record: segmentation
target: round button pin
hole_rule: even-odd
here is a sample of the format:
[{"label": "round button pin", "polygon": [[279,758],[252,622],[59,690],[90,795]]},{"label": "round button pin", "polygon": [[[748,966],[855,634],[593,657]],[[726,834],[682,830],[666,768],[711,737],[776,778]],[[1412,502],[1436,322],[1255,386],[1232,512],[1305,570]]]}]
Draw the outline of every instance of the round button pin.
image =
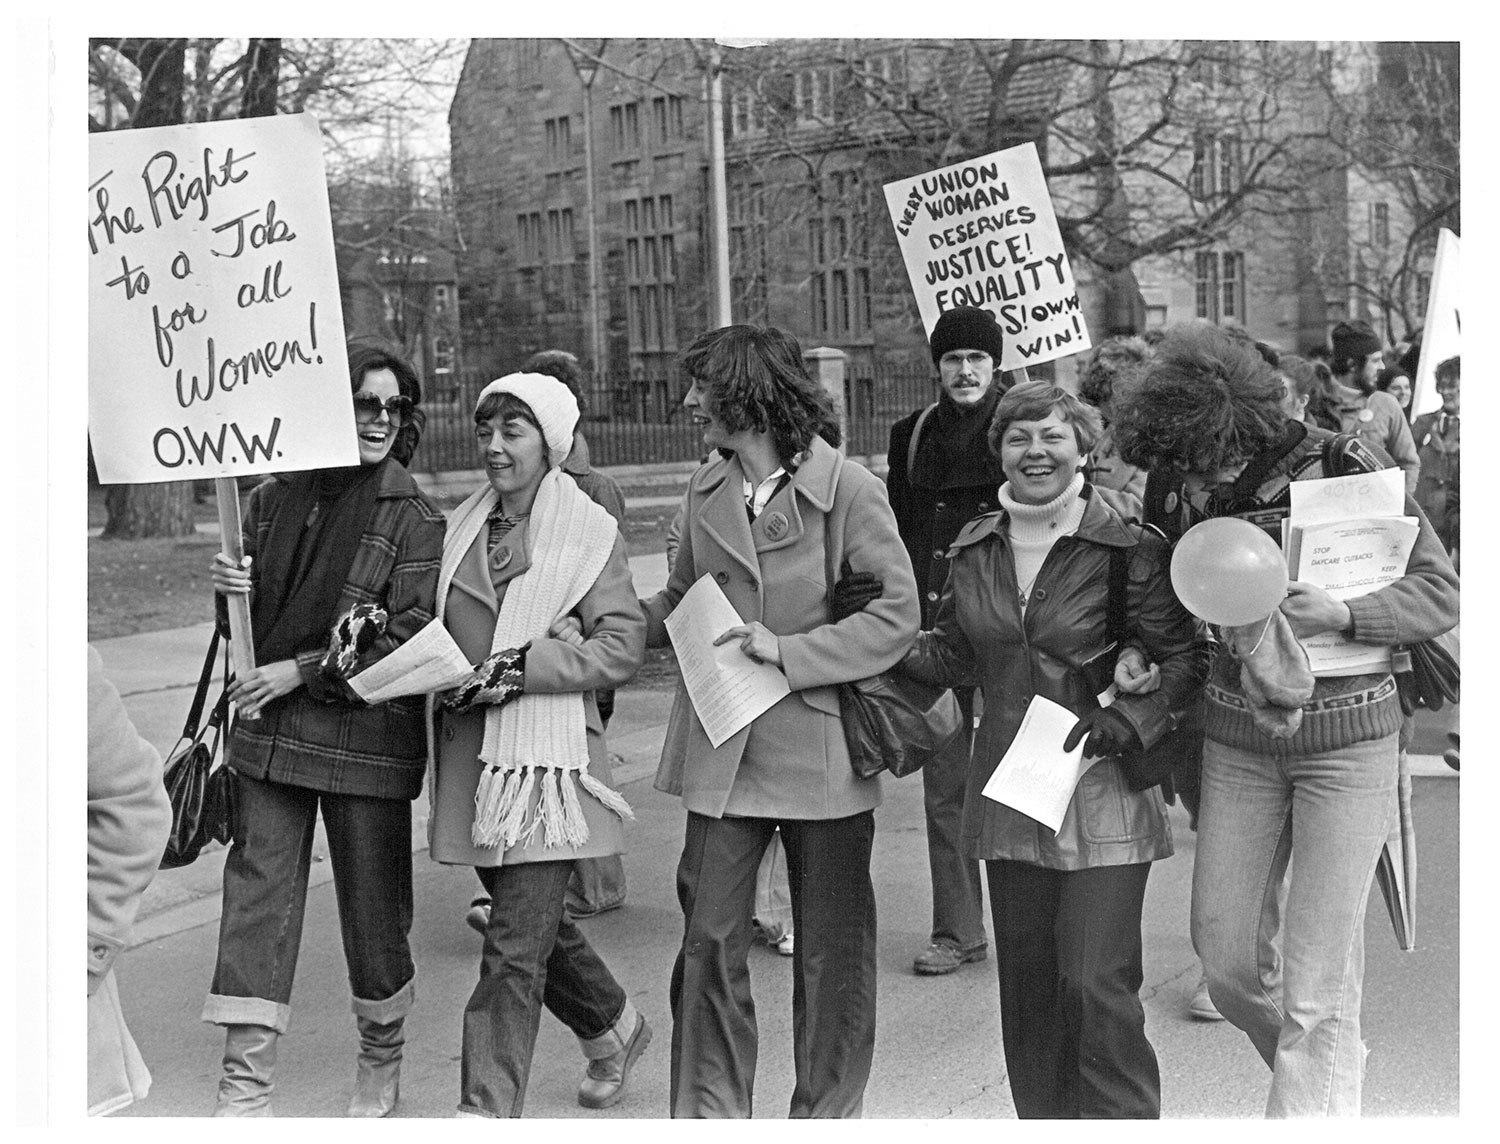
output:
[{"label": "round button pin", "polygon": [[786,534],[789,526],[788,518],[782,513],[778,511],[773,513],[767,518],[766,529],[767,535],[773,540],[779,539]]}]

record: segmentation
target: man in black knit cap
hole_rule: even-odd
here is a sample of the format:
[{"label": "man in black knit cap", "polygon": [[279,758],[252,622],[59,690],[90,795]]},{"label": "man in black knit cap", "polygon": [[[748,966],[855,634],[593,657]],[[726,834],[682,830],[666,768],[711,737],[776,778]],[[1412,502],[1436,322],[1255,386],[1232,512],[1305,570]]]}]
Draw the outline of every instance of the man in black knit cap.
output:
[{"label": "man in black knit cap", "polygon": [[[997,509],[996,492],[1004,476],[986,441],[987,429],[1005,387],[997,379],[1003,344],[1002,332],[990,311],[962,306],[942,313],[929,338],[932,359],[939,372],[938,401],[894,423],[889,438],[887,491],[918,582],[924,629],[932,626],[948,571],[948,548],[970,518]],[[966,731],[922,770],[933,905],[931,943],[914,959],[914,972],[924,975],[942,975],[987,957],[979,865],[963,853],[960,832],[972,734],[974,689],[955,689],[966,720]]]},{"label": "man in black knit cap", "polygon": [[1330,410],[1339,417],[1342,432],[1357,434],[1364,443],[1377,446],[1404,470],[1407,494],[1415,494],[1420,463],[1410,426],[1399,404],[1388,394],[1374,386],[1383,364],[1381,340],[1365,321],[1340,322],[1334,327],[1331,336],[1333,351],[1330,365],[1335,378],[1336,388],[1329,401]]}]

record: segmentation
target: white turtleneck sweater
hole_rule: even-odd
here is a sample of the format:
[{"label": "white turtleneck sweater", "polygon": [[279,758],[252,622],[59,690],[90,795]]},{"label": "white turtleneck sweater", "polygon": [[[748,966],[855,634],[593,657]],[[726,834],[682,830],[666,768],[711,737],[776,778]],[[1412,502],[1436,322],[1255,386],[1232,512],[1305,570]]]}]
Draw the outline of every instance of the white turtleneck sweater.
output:
[{"label": "white turtleneck sweater", "polygon": [[1058,538],[1076,532],[1084,511],[1085,503],[1080,495],[1085,481],[1081,470],[1058,497],[1041,505],[1021,503],[1012,498],[1010,482],[1003,483],[998,490],[998,499],[1008,516],[1008,528],[1023,616],[1031,596],[1033,584],[1047,554]]}]

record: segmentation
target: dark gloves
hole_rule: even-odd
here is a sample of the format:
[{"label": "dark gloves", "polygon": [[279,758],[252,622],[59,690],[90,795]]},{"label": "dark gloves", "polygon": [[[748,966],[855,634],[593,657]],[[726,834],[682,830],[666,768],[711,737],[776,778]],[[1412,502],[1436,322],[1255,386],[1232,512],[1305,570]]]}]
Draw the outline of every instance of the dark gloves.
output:
[{"label": "dark gloves", "polygon": [[1098,708],[1083,715],[1069,732],[1063,743],[1063,751],[1071,751],[1088,735],[1086,754],[1090,757],[1106,757],[1120,755],[1141,750],[1143,746],[1133,727],[1125,716],[1110,708]]},{"label": "dark gloves", "polygon": [[377,605],[365,603],[356,605],[336,621],[331,631],[328,651],[320,664],[320,672],[330,678],[346,681],[353,674],[358,660],[386,630],[389,614]]},{"label": "dark gloves", "polygon": [[446,710],[461,713],[482,705],[501,706],[523,694],[525,659],[529,644],[519,648],[507,649],[494,653],[475,667],[469,679],[459,686],[443,694],[439,701]]},{"label": "dark gloves", "polygon": [[840,565],[840,578],[833,587],[830,597],[831,622],[838,622],[861,611],[872,601],[879,598],[883,592],[883,581],[871,572],[854,573],[847,558]]}]

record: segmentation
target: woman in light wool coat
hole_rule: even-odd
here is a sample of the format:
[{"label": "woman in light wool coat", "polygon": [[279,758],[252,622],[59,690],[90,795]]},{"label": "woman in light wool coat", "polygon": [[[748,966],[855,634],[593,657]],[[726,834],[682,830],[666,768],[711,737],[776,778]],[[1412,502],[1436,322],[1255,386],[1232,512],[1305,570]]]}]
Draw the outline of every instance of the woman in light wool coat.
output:
[{"label": "woman in light wool coat", "polygon": [[[701,336],[682,357],[693,384],[684,403],[708,446],[722,455],[695,472],[684,500],[685,527],[667,588],[644,604],[648,646],[666,643],[665,619],[699,577],[711,576],[744,621],[720,635],[719,643],[737,642],[750,659],[775,665],[786,677],[791,693],[715,749],[681,685],[670,718],[656,786],[681,797],[689,819],[676,881],[686,927],[671,979],[672,1031],[672,1115],[749,1117],[757,1043],[747,965],[756,869],[778,826],[787,851],[796,942],[793,960],[796,1081],[791,1116],[858,1116],[873,1054],[875,1011],[875,906],[869,868],[879,781],[858,779],[850,767],[835,684],[877,673],[900,660],[920,625],[915,580],[881,481],[835,450],[840,436],[831,400],[805,373],[796,341],[778,330],[732,325]],[[881,573],[885,591],[864,610],[838,620],[830,610],[830,589],[846,561],[854,571]]]}]

